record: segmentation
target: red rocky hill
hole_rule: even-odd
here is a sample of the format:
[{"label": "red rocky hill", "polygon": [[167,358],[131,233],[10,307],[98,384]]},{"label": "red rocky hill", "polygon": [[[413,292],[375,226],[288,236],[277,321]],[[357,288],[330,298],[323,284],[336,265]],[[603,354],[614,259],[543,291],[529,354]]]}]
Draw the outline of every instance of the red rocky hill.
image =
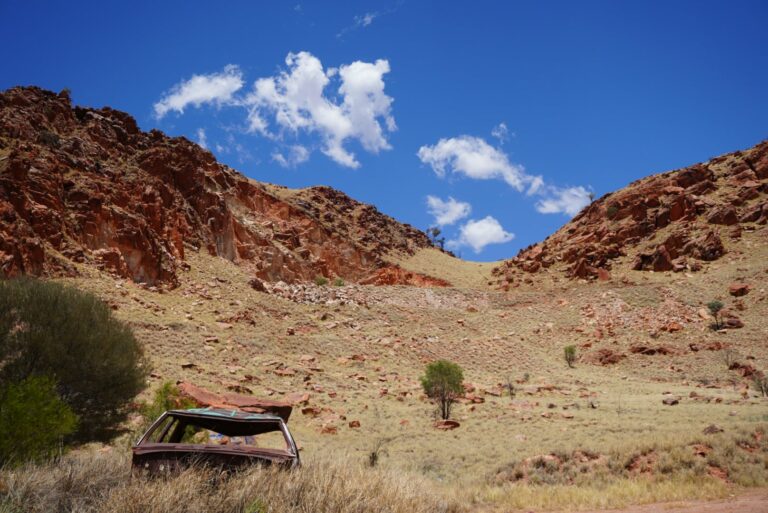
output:
[{"label": "red rocky hill", "polygon": [[184,138],[171,138],[158,131],[142,132],[130,115],[108,108],[95,109],[72,106],[67,91],[58,94],[32,87],[10,89],[0,94],[0,273],[6,277],[20,274],[47,275],[76,275],[78,264],[90,264],[150,286],[175,286],[179,270],[185,267],[185,252],[201,250],[252,268],[255,276],[265,281],[299,282],[313,280],[316,276],[339,277],[348,281],[374,281],[383,274],[404,277],[399,283],[440,284],[440,280],[400,272],[386,261],[388,255],[407,254],[431,245],[426,235],[332,189],[319,187],[296,191],[253,181],[217,161],[211,153]]},{"label": "red rocky hill", "polygon": [[500,285],[507,287],[538,273],[562,273],[571,277],[591,279],[609,279],[612,268],[623,265],[637,271],[696,271],[709,262],[719,259],[727,250],[723,240],[738,242],[744,230],[755,231],[768,224],[768,140],[748,150],[727,154],[693,166],[641,179],[616,192],[608,194],[595,201],[554,234],[542,242],[522,250],[516,257],[503,263],[493,271]]}]

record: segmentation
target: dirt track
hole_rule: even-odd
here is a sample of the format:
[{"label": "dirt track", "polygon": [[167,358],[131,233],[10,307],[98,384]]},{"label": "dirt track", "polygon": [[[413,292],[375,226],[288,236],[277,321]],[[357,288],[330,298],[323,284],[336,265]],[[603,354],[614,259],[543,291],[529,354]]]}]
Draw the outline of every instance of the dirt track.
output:
[{"label": "dirt track", "polygon": [[591,511],[586,513],[768,513],[768,488],[745,493],[732,498],[716,501],[689,501],[665,503],[655,503],[618,510],[611,510]]}]

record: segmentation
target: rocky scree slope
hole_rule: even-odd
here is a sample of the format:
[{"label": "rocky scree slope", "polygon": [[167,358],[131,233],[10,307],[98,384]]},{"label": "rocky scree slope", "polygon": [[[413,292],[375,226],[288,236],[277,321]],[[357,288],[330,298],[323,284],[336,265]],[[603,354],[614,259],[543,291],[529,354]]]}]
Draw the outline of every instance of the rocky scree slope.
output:
[{"label": "rocky scree slope", "polygon": [[432,245],[426,235],[332,189],[320,186],[296,192],[251,180],[217,161],[211,153],[182,137],[171,138],[158,131],[142,132],[130,115],[107,107],[96,109],[72,106],[67,90],[58,94],[33,87],[16,87],[0,93],[0,275],[77,275],[77,264],[91,264],[115,274],[149,286],[176,287],[179,272],[185,265],[185,251],[201,250],[252,268],[256,287],[261,281],[307,282],[318,276],[376,283],[393,275],[397,284],[446,285],[440,280],[403,271],[387,262],[387,255],[408,254]]},{"label": "rocky scree slope", "polygon": [[693,166],[641,179],[616,192],[608,194],[590,204],[562,228],[542,242],[531,246],[493,270],[497,285],[508,289],[533,274],[545,272],[563,273],[568,277],[609,280],[612,269],[619,265],[638,271],[696,271],[709,262],[719,259],[726,252],[725,237],[737,245],[744,231],[768,231],[764,228],[768,220],[768,140],[750,149],[727,154]]}]

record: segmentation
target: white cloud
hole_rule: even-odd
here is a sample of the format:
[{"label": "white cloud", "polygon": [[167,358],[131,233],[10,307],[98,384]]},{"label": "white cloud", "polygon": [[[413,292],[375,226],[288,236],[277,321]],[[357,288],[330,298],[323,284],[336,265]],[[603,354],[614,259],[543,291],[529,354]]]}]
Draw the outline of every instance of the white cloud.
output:
[{"label": "white cloud", "polygon": [[502,122],[496,126],[491,130],[491,135],[498,140],[500,145],[502,145],[508,140],[509,136],[509,131],[506,123]]},{"label": "white cloud", "polygon": [[180,82],[164,95],[162,99],[154,104],[155,117],[161,120],[169,111],[176,111],[181,114],[188,105],[199,106],[206,103],[213,103],[218,105],[232,103],[234,93],[241,89],[244,84],[240,67],[233,65],[227,65],[222,72],[205,75],[195,75],[188,80]]},{"label": "white cloud", "polygon": [[536,203],[536,208],[538,212],[547,214],[554,213],[563,213],[571,216],[575,216],[586,206],[591,202],[592,192],[581,186],[563,188],[547,186],[544,198]]},{"label": "white cloud", "polygon": [[205,129],[201,128],[198,128],[197,133],[198,142],[197,140],[198,145],[204,149],[208,149],[207,142],[207,138],[206,134]]},{"label": "white cloud", "polygon": [[461,174],[474,179],[502,179],[511,186],[520,191],[527,185],[536,183],[537,177],[526,174],[523,166],[510,162],[506,154],[490,145],[481,138],[465,135],[441,140],[433,146],[422,146],[418,151],[417,155],[422,162],[431,166],[434,171],[438,176],[443,177],[449,172]]},{"label": "white cloud", "polygon": [[[306,51],[296,54],[290,53],[286,59],[287,70],[274,77],[263,78],[256,81],[253,90],[244,101],[249,107],[249,126],[251,131],[272,137],[277,136],[269,131],[270,117],[281,133],[286,131],[296,134],[302,131],[318,133],[323,141],[322,152],[341,165],[356,168],[360,165],[354,154],[344,148],[344,143],[350,139],[357,139],[365,150],[374,153],[391,148],[385,136],[385,131],[392,131],[397,128],[391,112],[392,98],[385,94],[383,76],[391,70],[387,60],[378,60],[374,63],[357,61],[339,68],[324,70],[321,61]],[[327,85],[338,76],[340,84],[338,90],[341,99],[341,103],[323,93]]]},{"label": "white cloud", "polygon": [[276,162],[283,167],[288,168],[294,167],[309,160],[310,151],[306,147],[299,145],[292,145],[288,150],[286,155],[280,152],[274,152],[272,155],[272,160]]},{"label": "white cloud", "polygon": [[435,223],[440,226],[450,225],[468,216],[471,212],[471,206],[469,203],[458,201],[451,197],[446,200],[443,200],[435,196],[429,195],[427,197],[428,212],[435,218]]},{"label": "white cloud", "polygon": [[[441,140],[433,146],[423,145],[416,154],[422,162],[429,165],[439,177],[444,177],[449,173],[460,174],[473,179],[501,179],[521,193],[524,189],[528,196],[536,195],[540,197],[535,206],[537,211],[544,214],[561,213],[574,216],[591,202],[592,191],[582,186],[577,186],[564,188],[547,184],[542,176],[528,174],[522,165],[512,163],[501,149],[491,146],[482,138],[465,135]],[[494,129],[494,136],[501,136],[507,133],[506,126],[502,123]]]},{"label": "white cloud", "polygon": [[475,253],[480,253],[488,244],[497,244],[509,242],[514,238],[514,234],[505,231],[499,222],[491,216],[478,220],[471,220],[464,224],[460,229],[459,239],[448,241],[449,247],[471,246]]}]

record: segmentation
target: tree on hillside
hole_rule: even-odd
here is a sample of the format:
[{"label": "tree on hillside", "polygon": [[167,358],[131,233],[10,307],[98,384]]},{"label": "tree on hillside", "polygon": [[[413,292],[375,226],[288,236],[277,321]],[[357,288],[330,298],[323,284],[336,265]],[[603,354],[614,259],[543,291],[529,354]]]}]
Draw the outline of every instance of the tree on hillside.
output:
[{"label": "tree on hillside", "polygon": [[576,359],[576,347],[573,345],[569,345],[564,348],[564,358],[568,366],[572,369],[574,363]]},{"label": "tree on hillside", "polygon": [[79,419],[78,427],[71,437],[74,441],[107,440],[116,434],[127,415],[129,402],[145,387],[148,365],[142,349],[128,325],[114,318],[109,307],[93,295],[55,282],[24,278],[0,281],[0,383],[21,383],[33,377],[49,377],[55,384],[57,393]]},{"label": "tree on hillside", "polygon": [[720,314],[722,309],[724,308],[724,304],[718,300],[713,300],[706,304],[715,321],[715,327],[718,331],[721,326],[720,318],[721,318]]},{"label": "tree on hillside", "polygon": [[445,241],[445,237],[440,237],[441,233],[441,229],[438,227],[429,227],[426,232],[430,239],[433,245],[437,245],[442,249],[444,249]]},{"label": "tree on hillside", "polygon": [[423,388],[427,396],[438,402],[440,415],[442,419],[446,420],[450,418],[451,407],[455,401],[463,391],[463,372],[460,366],[454,363],[444,360],[438,360],[427,365],[424,375],[420,379]]}]

